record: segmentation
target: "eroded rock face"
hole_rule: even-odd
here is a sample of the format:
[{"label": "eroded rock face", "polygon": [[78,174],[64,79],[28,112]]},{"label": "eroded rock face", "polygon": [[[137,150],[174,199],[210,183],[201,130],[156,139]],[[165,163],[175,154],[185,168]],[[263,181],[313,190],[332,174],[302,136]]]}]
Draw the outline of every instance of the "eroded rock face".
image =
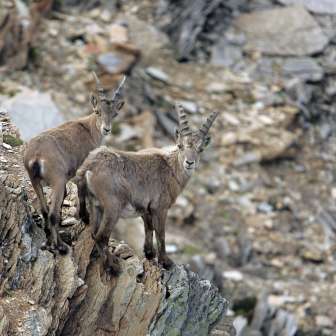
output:
[{"label": "eroded rock face", "polygon": [[234,25],[237,29],[245,33],[247,40],[245,47],[246,51],[257,51],[269,55],[294,56],[301,56],[310,55],[322,51],[328,43],[328,39],[314,18],[306,11],[304,7],[298,6],[292,6],[284,8],[259,11],[242,15],[235,20]]},{"label": "eroded rock face", "polygon": [[[153,261],[149,261],[138,256],[127,245],[111,240],[111,250],[117,249],[121,259],[122,273],[117,277],[107,278],[100,262],[92,253],[94,246],[90,228],[77,221],[72,225],[61,227],[72,246],[68,255],[62,256],[41,249],[45,236],[40,218],[34,214],[28,197],[31,191],[23,170],[21,149],[0,146],[0,243],[0,335],[42,336],[47,335],[115,335],[129,336],[140,335],[174,335],[207,335],[216,323],[221,320],[226,310],[228,303],[208,281],[202,280],[183,266],[175,266],[171,271],[164,271]],[[4,134],[15,132],[8,121],[4,129]],[[75,195],[68,195],[65,203],[71,203]],[[70,194],[75,193],[76,188],[66,188]],[[9,120],[7,115],[0,120]],[[67,211],[63,211],[63,217],[67,215]]]}]

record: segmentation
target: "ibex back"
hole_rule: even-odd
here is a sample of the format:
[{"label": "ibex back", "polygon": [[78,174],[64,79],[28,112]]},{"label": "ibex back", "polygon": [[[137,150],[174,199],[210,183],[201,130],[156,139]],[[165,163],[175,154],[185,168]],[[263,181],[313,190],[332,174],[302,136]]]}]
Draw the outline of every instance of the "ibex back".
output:
[{"label": "ibex back", "polygon": [[169,268],[173,262],[166,256],[165,241],[165,223],[168,210],[186,185],[193,171],[197,168],[201,152],[208,143],[210,139],[208,132],[218,113],[211,114],[204,125],[197,131],[191,131],[185,114],[181,106],[177,106],[180,123],[180,128],[177,132],[176,146],[159,149],[150,149],[133,152],[119,151],[103,146],[91,152],[77,172],[75,179],[79,185],[86,185],[90,207],[90,221],[93,228],[93,233],[99,253],[103,258],[105,269],[112,273],[118,273],[119,269],[118,257],[108,251],[108,241],[113,227],[120,217],[142,217],[145,225],[145,238],[144,251],[146,256],[149,260],[155,256],[155,251],[153,245],[153,231],[155,231],[158,249],[158,260],[165,268]]},{"label": "ibex back", "polygon": [[[116,117],[123,104],[123,102],[120,91],[125,79],[121,83],[112,98],[108,98],[96,75],[94,74],[97,86],[98,95],[91,94],[91,102],[94,112],[89,116],[73,121],[67,122],[56,128],[50,129],[31,139],[26,148],[24,158],[24,164],[30,178],[33,187],[39,199],[42,214],[45,220],[45,228],[48,239],[48,244],[58,248],[61,253],[67,253],[67,247],[60,237],[58,228],[60,220],[60,214],[61,208],[66,192],[66,182],[75,175],[77,169],[82,163],[89,153],[92,150],[101,144],[103,137],[111,133],[112,125],[112,119]],[[51,187],[52,191],[50,210],[49,210],[43,193],[42,182]]]}]

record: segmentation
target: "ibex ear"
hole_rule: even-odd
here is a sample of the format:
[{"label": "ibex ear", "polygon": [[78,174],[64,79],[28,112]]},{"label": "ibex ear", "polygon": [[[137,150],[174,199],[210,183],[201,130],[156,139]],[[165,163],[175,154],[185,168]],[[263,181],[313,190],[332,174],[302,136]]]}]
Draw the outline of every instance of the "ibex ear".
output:
[{"label": "ibex ear", "polygon": [[116,106],[117,110],[121,110],[124,105],[124,101],[122,100],[118,102]]},{"label": "ibex ear", "polygon": [[92,93],[91,92],[90,98],[90,102],[95,113],[98,113],[98,107],[97,109],[98,104],[98,101],[96,96]]}]

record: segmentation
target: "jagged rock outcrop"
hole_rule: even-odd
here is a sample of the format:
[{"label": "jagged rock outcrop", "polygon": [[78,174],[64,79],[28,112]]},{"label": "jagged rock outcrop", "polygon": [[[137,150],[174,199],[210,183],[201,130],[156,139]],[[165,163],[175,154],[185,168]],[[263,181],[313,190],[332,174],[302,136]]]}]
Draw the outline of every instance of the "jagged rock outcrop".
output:
[{"label": "jagged rock outcrop", "polygon": [[[68,255],[64,256],[56,255],[42,248],[45,237],[40,218],[33,212],[31,204],[32,192],[22,167],[21,156],[22,146],[13,147],[5,143],[0,148],[0,326],[0,335],[32,335],[36,336],[51,335],[207,335],[216,323],[223,319],[228,303],[209,281],[203,280],[183,266],[176,266],[170,271],[164,271],[153,261],[148,261],[136,255],[126,244],[111,240],[111,249],[117,248],[122,261],[122,271],[119,277],[107,278],[93,252],[94,243],[91,237],[90,228],[73,219],[67,222],[63,218],[70,215],[63,210],[62,235],[72,246]],[[1,114],[0,119],[2,123],[6,142],[9,134],[12,140],[16,138],[15,130],[11,125],[7,115]],[[73,186],[68,188],[69,194],[64,205],[72,209],[75,190]],[[70,221],[72,225],[65,226]]]}]

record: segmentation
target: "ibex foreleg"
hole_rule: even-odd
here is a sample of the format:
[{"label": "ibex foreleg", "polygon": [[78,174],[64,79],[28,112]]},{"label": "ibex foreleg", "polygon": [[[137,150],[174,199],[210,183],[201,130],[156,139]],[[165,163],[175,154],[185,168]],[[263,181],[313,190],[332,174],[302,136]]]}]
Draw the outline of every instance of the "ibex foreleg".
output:
[{"label": "ibex foreleg", "polygon": [[168,269],[173,265],[173,261],[169,258],[168,257],[166,253],[165,240],[165,225],[167,214],[167,210],[164,210],[160,211],[154,212],[152,216],[153,220],[153,224],[155,232],[157,242],[158,250],[158,261],[164,268]]},{"label": "ibex foreleg", "polygon": [[152,218],[150,214],[144,214],[146,215],[142,216],[144,222],[145,234],[144,252],[147,259],[150,260],[154,258],[156,254],[153,244],[153,235],[154,229],[152,221]]}]

